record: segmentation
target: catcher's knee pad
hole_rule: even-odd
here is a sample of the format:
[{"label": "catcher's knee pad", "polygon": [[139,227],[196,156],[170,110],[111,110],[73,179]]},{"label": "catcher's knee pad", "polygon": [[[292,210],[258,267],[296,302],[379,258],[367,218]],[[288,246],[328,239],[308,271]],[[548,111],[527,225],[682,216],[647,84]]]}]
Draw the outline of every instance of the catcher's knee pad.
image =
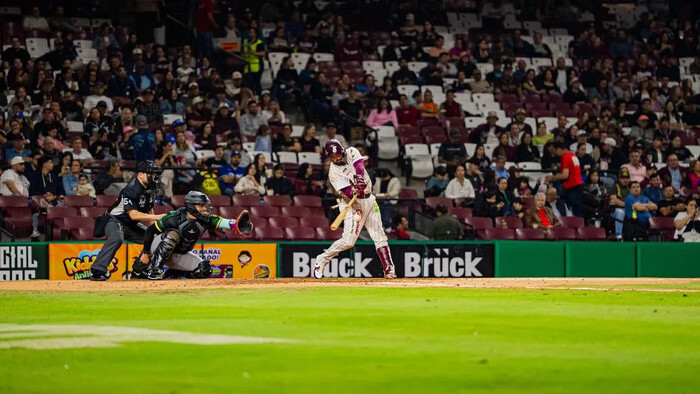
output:
[{"label": "catcher's knee pad", "polygon": [[173,230],[168,232],[163,235],[161,242],[158,246],[157,250],[162,258],[166,259],[170,258],[170,257],[180,241],[181,237],[179,233]]},{"label": "catcher's knee pad", "polygon": [[194,279],[202,279],[211,277],[212,273],[212,268],[209,260],[203,260],[188,276]]}]

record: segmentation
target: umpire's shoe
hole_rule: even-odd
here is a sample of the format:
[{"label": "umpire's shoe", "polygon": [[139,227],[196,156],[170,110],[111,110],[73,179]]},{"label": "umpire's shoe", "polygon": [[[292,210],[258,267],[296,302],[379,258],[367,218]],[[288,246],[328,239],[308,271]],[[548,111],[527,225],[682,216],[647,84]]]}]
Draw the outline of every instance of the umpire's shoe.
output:
[{"label": "umpire's shoe", "polygon": [[95,271],[91,271],[92,276],[91,274],[90,280],[93,281],[105,281],[109,279],[109,275],[106,272],[94,270]]}]

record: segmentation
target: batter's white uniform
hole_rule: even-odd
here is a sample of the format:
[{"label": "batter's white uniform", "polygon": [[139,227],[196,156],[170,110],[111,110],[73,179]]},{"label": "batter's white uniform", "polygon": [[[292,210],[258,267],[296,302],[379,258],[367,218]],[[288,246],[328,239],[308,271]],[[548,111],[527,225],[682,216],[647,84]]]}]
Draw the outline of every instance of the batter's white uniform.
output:
[{"label": "batter's white uniform", "polygon": [[[372,188],[372,184],[366,170],[363,176],[367,185],[366,190],[366,198],[362,199],[358,197],[344,219],[344,228],[342,237],[331,245],[327,250],[316,257],[316,265],[326,266],[337,254],[354,246],[362,227],[366,227],[377,249],[387,246],[387,237],[382,226],[380,211],[374,195],[370,194]],[[351,147],[344,150],[345,165],[337,165],[331,162],[328,177],[334,189],[340,191],[349,186],[354,186],[354,178],[357,173],[353,163],[364,160],[357,148]],[[338,199],[339,208],[341,212],[348,205],[344,200]],[[359,217],[359,221],[355,220]]]}]

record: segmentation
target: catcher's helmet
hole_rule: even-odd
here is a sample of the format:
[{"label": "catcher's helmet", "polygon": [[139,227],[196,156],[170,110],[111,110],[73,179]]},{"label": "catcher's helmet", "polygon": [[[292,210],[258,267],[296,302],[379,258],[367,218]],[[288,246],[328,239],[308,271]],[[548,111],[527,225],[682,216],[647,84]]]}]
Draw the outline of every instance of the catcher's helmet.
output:
[{"label": "catcher's helmet", "polygon": [[338,156],[344,157],[344,149],[338,140],[334,139],[330,139],[325,143],[324,148],[324,157],[331,159]]},{"label": "catcher's helmet", "polygon": [[[189,191],[185,197],[185,207],[188,212],[196,217],[197,219],[207,221],[205,220],[209,220],[212,214],[211,211],[211,202],[208,196],[202,192],[196,191]],[[206,212],[204,213],[200,212],[195,206],[201,204],[206,205]]]},{"label": "catcher's helmet", "polygon": [[160,181],[161,175],[163,171],[162,167],[153,161],[149,160],[139,162],[136,167],[137,173],[143,173],[148,174],[148,180],[147,189],[157,189],[160,185]]}]

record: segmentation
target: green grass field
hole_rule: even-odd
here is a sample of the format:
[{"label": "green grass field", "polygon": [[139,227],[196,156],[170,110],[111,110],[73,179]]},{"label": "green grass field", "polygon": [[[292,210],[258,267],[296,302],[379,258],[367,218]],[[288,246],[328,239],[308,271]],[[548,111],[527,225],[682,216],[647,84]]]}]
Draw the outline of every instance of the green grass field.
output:
[{"label": "green grass field", "polygon": [[0,346],[19,337],[32,340],[33,336],[7,324],[29,324],[118,326],[199,333],[281,338],[294,342],[253,344],[201,345],[141,341],[137,338],[110,348],[33,349],[13,348],[0,349],[0,393],[42,392],[153,393],[221,392],[232,393],[407,393],[512,392],[696,392],[700,384],[700,293],[560,290],[517,290],[432,288],[301,287],[297,288],[243,288],[140,292],[85,292],[63,293],[0,291],[0,336]]}]

